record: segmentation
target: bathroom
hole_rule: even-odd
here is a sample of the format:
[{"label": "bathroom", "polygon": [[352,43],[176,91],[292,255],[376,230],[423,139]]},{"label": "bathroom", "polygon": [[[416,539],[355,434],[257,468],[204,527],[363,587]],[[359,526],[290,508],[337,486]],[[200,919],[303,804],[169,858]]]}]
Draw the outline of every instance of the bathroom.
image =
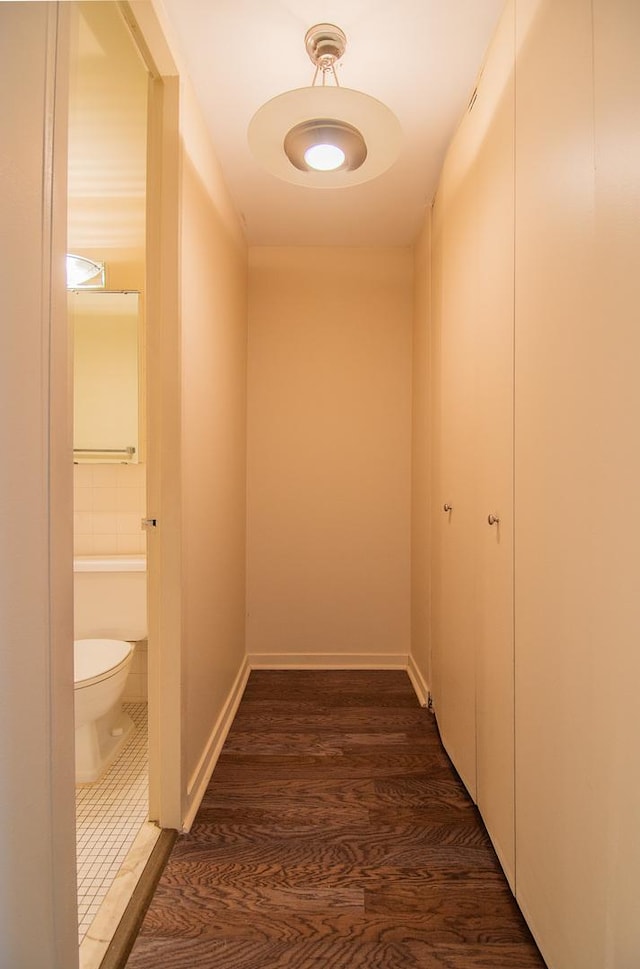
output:
[{"label": "bathroom", "polygon": [[[94,615],[82,615],[86,583],[138,581],[137,593],[146,615],[121,635],[136,642],[121,693],[126,727],[118,724],[111,733],[121,733],[114,754],[92,759],[76,732],[76,787],[79,932],[81,966],[99,962],[92,934],[104,934],[104,920],[121,908],[114,879],[133,842],[153,843],[153,833],[143,829],[148,813],[147,731],[146,536],[141,524],[146,512],[146,475],[144,334],[146,210],[147,102],[148,75],[116,4],[74,4],[69,101],[68,252],[80,258],[68,261],[69,317],[74,336],[74,580],[76,598],[75,639],[102,636],[119,639],[118,622],[111,628],[94,626]],[[117,372],[117,388],[113,393],[106,371]],[[76,690],[76,722],[80,693]],[[116,575],[120,562],[127,571]]]}]

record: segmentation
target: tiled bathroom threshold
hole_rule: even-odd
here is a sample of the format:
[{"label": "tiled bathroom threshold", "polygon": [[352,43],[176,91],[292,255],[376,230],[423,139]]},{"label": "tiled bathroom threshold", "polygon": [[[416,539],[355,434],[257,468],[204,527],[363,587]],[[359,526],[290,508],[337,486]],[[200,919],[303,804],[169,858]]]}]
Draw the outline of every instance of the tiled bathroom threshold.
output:
[{"label": "tiled bathroom threshold", "polygon": [[76,787],[77,862],[80,969],[98,969],[101,963],[159,836],[161,830],[148,822],[147,703],[125,703],[124,707],[134,721],[135,730],[120,756],[98,782]]}]

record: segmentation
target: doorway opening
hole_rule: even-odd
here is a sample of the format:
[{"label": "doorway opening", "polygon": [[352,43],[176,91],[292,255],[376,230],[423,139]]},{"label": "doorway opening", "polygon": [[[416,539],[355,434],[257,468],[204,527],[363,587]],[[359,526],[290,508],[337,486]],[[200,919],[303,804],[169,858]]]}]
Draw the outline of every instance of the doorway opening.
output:
[{"label": "doorway opening", "polygon": [[[146,361],[147,197],[149,74],[118,4],[82,2],[73,5],[71,20],[68,160],[68,252],[104,266],[102,279],[70,284],[70,322],[74,337],[74,556],[77,568],[91,560],[121,561],[136,558],[146,562],[146,535],[142,525],[147,509]],[[133,654],[118,702],[134,727],[116,755],[86,774],[76,768],[77,864],[80,961],[83,969],[99,965],[145,862],[159,836],[159,828],[149,823],[148,720],[148,639],[143,628],[129,631],[126,617],[113,615],[115,633],[89,625],[80,633],[77,607],[75,638],[105,637],[134,642]]]}]

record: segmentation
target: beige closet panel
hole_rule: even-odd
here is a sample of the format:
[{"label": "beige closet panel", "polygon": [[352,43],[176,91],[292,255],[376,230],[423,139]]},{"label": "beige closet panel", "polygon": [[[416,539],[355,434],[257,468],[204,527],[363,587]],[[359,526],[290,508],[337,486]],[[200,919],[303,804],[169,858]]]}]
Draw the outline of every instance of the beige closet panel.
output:
[{"label": "beige closet panel", "polygon": [[440,566],[442,555],[442,543],[444,528],[442,501],[442,442],[440,348],[441,341],[442,265],[442,206],[436,200],[431,213],[430,294],[430,433],[430,483],[431,487],[430,516],[430,594],[431,690],[435,713],[440,699],[441,652],[440,645],[443,635],[443,578]]},{"label": "beige closet panel", "polygon": [[[515,880],[514,787],[514,652],[513,629],[513,342],[514,320],[514,42],[515,14],[514,3],[507,4],[479,85],[473,113],[480,138],[470,171],[475,202],[469,229],[474,239],[475,259],[468,268],[475,301],[477,440],[478,532],[478,596],[477,711],[477,803],[512,888]],[[489,515],[500,521],[490,525]]]},{"label": "beige closet panel", "polygon": [[[610,888],[617,880],[614,846],[623,830],[611,825],[612,813],[626,814],[627,805],[611,805],[627,784],[617,773],[622,790],[612,788],[611,764],[629,762],[629,743],[615,690],[635,640],[635,677],[639,636],[637,597],[638,511],[638,305],[635,301],[635,325],[629,312],[628,294],[611,293],[594,247],[594,136],[592,3],[586,0],[518,0],[518,56],[516,80],[516,711],[517,896],[551,969],[630,969],[638,964],[639,948],[631,961],[613,959],[608,936],[615,919]],[[602,255],[613,279],[638,275],[637,256],[627,258],[627,273],[617,271],[617,214],[605,202],[601,221],[611,229],[602,240]],[[627,120],[637,128],[638,93],[626,92]],[[602,93],[601,117],[616,109],[614,89]],[[606,292],[607,312],[600,312],[597,294]],[[616,52],[608,51],[609,69],[614,70]],[[617,729],[625,749],[615,751]],[[620,24],[623,37],[631,23]]]},{"label": "beige closet panel", "polygon": [[637,697],[640,680],[640,222],[640,5],[637,0],[594,0],[594,51],[595,89],[597,322],[592,343],[593,423],[589,433],[591,507],[607,511],[589,522],[592,582],[587,621],[593,623],[600,678],[597,720],[590,729],[599,736],[606,762],[601,793],[607,804],[606,829],[600,833],[606,856],[606,907],[602,915],[604,942],[603,966],[626,969],[640,965],[639,891],[640,879],[640,710]]},{"label": "beige closet panel", "polygon": [[[436,714],[445,747],[476,800],[512,884],[514,861],[513,644],[513,460],[514,92],[513,88],[514,6],[508,3],[474,99],[449,151],[434,213],[434,358],[439,391],[434,416],[436,424],[435,459],[432,599],[434,687]],[[499,525],[488,525],[488,515],[501,519]]]},{"label": "beige closet panel", "polygon": [[436,424],[434,431],[434,505],[432,579],[432,651],[434,707],[443,744],[472,797],[476,798],[476,749],[475,664],[477,628],[475,555],[473,551],[475,507],[475,432],[475,369],[473,325],[473,297],[464,283],[465,265],[473,255],[463,228],[464,206],[471,203],[471,196],[444,176],[434,210],[433,269],[433,358],[437,394],[435,402]]}]

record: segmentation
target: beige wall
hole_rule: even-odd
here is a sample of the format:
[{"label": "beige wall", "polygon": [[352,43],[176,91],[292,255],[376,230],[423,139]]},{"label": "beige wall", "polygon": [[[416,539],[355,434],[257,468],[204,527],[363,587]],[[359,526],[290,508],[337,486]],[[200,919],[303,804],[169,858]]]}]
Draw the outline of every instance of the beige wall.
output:
[{"label": "beige wall", "polygon": [[409,646],[410,439],[411,373],[412,255],[409,249],[261,248],[250,250],[248,506],[248,608],[247,647],[251,662],[334,665],[406,663]]},{"label": "beige wall", "polygon": [[431,452],[431,402],[432,390],[430,377],[431,355],[430,335],[431,285],[431,221],[429,212],[414,249],[414,304],[412,354],[412,493],[411,516],[411,654],[423,703],[431,683],[430,628],[430,599],[431,587],[430,564],[430,530],[431,488],[430,466]]},{"label": "beige wall", "polygon": [[[75,906],[75,817],[73,793],[73,687],[71,582],[72,524],[71,428],[68,389],[68,355],[63,271],[66,149],[66,4],[17,3],[0,5],[0,85],[3,95],[0,177],[2,195],[0,369],[0,443],[3,457],[0,478],[0,671],[3,686],[0,713],[0,964],[18,969],[70,969],[77,964],[77,924]],[[56,46],[56,27],[60,15],[60,47]]]},{"label": "beige wall", "polygon": [[181,87],[181,299],[181,459],[183,687],[187,799],[189,807],[198,793],[204,759],[211,754],[216,725],[245,659],[246,409],[247,301],[247,250],[239,224],[231,207],[211,143],[188,84]]}]

